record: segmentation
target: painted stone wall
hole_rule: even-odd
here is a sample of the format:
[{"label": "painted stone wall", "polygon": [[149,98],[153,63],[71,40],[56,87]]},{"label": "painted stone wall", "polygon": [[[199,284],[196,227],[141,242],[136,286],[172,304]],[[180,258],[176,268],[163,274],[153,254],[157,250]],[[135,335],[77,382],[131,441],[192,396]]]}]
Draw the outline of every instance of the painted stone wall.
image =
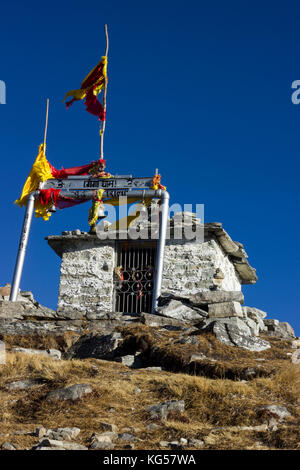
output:
[{"label": "painted stone wall", "polygon": [[229,291],[241,291],[241,282],[234,268],[234,266],[220,246],[214,239],[208,239],[201,243],[195,241],[177,240],[168,240],[165,250],[165,254],[162,287],[162,292],[169,292],[173,294],[191,294],[199,291],[206,291],[213,287],[213,278],[217,268],[221,269],[224,275],[224,279],[222,285],[222,290]]},{"label": "painted stone wall", "polygon": [[67,309],[71,308],[84,316],[89,311],[98,310],[112,311],[113,295],[113,273],[115,253],[114,243],[104,245],[93,241],[78,241],[73,242],[68,246],[68,250],[63,253],[61,266],[59,295],[58,306],[58,312],[62,313]]}]

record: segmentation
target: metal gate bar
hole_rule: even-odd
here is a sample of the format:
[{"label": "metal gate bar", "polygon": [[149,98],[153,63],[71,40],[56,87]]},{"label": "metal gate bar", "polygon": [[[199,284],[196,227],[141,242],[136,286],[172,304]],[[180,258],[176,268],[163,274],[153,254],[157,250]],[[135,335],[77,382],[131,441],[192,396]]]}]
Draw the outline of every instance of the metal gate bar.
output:
[{"label": "metal gate bar", "polygon": [[151,313],[152,307],[153,294],[155,271],[155,265],[156,247],[152,244],[148,246],[134,245],[121,242],[117,244],[117,266],[115,269],[115,308],[117,312],[130,313]]}]

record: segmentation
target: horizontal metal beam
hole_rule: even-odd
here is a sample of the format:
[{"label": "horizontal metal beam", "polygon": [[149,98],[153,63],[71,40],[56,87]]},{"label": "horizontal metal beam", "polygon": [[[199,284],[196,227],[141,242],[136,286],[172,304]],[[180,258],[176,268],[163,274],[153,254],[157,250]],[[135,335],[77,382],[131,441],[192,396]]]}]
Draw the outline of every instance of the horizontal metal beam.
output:
[{"label": "horizontal metal beam", "polygon": [[[128,191],[124,190],[122,193],[122,190],[105,190],[102,196],[103,199],[107,198],[111,199],[116,197],[125,196],[128,198],[135,198],[139,197],[141,198],[145,197],[152,198],[161,198],[162,193],[166,192],[161,190],[145,190],[132,190]],[[89,200],[94,198],[96,191],[88,190],[63,190],[59,195],[78,200]],[[103,202],[109,204],[109,200]],[[117,194],[117,192],[121,193],[123,194]]]}]

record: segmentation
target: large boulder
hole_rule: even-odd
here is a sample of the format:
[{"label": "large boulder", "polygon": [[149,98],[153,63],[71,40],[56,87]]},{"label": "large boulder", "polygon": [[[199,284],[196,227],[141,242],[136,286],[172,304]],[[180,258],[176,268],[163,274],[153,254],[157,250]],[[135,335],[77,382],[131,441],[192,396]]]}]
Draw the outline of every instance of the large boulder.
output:
[{"label": "large boulder", "polygon": [[105,335],[90,333],[92,334],[87,334],[80,337],[77,342],[72,345],[65,354],[66,359],[76,358],[80,359],[89,358],[93,358],[109,360],[121,355],[121,345],[123,341],[121,333],[117,332],[113,332],[113,333]]},{"label": "large boulder", "polygon": [[232,319],[220,319],[210,322],[204,327],[204,331],[212,332],[217,338],[221,342],[226,345],[230,346],[234,346],[253,351],[259,352],[270,348],[270,344],[260,338],[251,335],[251,331],[247,325],[241,320],[237,318]]},{"label": "large boulder", "polygon": [[192,322],[196,322],[207,316],[207,312],[203,311],[200,309],[195,310],[181,302],[182,301],[171,299],[168,304],[161,306],[157,308],[157,312],[161,315],[166,317],[170,317],[181,321]]},{"label": "large boulder", "polygon": [[242,308],[239,302],[232,301],[230,302],[222,302],[208,305],[208,315],[210,318],[235,317],[243,317],[243,313]]},{"label": "large boulder", "polygon": [[159,403],[155,405],[149,406],[148,405],[147,410],[150,414],[151,419],[168,419],[169,416],[173,414],[181,414],[184,412],[185,408],[185,404],[184,400],[172,400],[165,402]]},{"label": "large boulder", "polygon": [[83,396],[92,392],[92,388],[90,385],[86,384],[74,384],[74,385],[62,388],[49,392],[46,397],[47,400],[51,400],[59,401],[70,400],[75,401],[73,400],[81,399]]},{"label": "large boulder", "polygon": [[244,294],[240,291],[233,291],[211,290],[209,291],[198,292],[189,296],[189,301],[193,304],[197,306],[205,306],[210,304],[226,302],[238,302],[243,305],[244,299]]},{"label": "large boulder", "polygon": [[291,339],[296,337],[293,329],[289,323],[285,322],[279,322],[278,320],[270,319],[266,319],[265,318],[264,323],[267,328],[266,334],[270,336],[279,337],[277,338],[286,339]]},{"label": "large boulder", "polygon": [[242,307],[244,319],[248,319],[253,321],[257,324],[258,332],[265,332],[267,331],[267,327],[264,323],[264,319],[267,315],[267,313],[259,309],[252,307],[244,306],[246,307]]}]

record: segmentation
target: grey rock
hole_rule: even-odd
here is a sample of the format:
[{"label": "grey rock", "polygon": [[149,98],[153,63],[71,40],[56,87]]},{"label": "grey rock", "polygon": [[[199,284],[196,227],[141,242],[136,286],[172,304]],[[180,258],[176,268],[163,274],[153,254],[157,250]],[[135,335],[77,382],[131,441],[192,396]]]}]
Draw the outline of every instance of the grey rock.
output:
[{"label": "grey rock", "polygon": [[202,320],[203,316],[207,316],[207,312],[203,312],[203,314],[199,313],[199,309],[196,311],[184,304],[178,300],[171,300],[168,304],[157,308],[157,312],[162,316],[174,318],[178,320],[186,322],[197,321]]},{"label": "grey rock", "polygon": [[57,440],[45,438],[39,443],[37,447],[41,448],[42,447],[47,447],[54,448],[58,450],[60,449],[69,450],[89,450],[84,446],[78,443],[75,443],[67,441]]},{"label": "grey rock", "polygon": [[4,442],[1,446],[1,449],[4,450],[17,450],[17,447],[14,445],[8,442]]},{"label": "grey rock", "polygon": [[266,405],[258,407],[256,407],[256,411],[267,411],[271,414],[276,416],[279,420],[283,420],[288,417],[292,415],[291,414],[287,409],[286,407],[272,404],[274,405]]},{"label": "grey rock", "polygon": [[291,358],[291,362],[294,364],[300,364],[300,349],[298,349],[292,354]]},{"label": "grey rock", "polygon": [[39,438],[40,439],[45,436],[46,436],[47,432],[47,429],[45,427],[41,426],[39,427],[37,427],[34,432],[33,435]]},{"label": "grey rock", "polygon": [[136,436],[133,435],[129,433],[125,432],[124,433],[120,433],[118,436],[118,439],[122,441],[135,441],[137,440]]},{"label": "grey rock", "polygon": [[270,326],[270,329],[274,328],[279,325],[279,320],[275,319],[266,319],[265,318],[264,323],[269,329]]},{"label": "grey rock", "polygon": [[118,431],[118,427],[114,424],[104,422],[100,422],[99,424],[99,428],[104,432],[111,432],[116,433]]},{"label": "grey rock", "polygon": [[252,336],[258,336],[260,331],[259,324],[252,319],[247,317],[244,317],[243,320],[245,323],[249,328]]},{"label": "grey rock", "polygon": [[201,448],[205,445],[204,441],[202,440],[197,439],[193,438],[189,438],[188,440],[188,444],[190,447]]},{"label": "grey rock", "polygon": [[60,440],[64,440],[71,441],[72,439],[76,439],[80,432],[80,428],[76,427],[72,427],[72,428],[67,427],[65,428],[57,428],[52,431],[53,430],[47,430],[46,435],[49,439]]},{"label": "grey rock", "polygon": [[107,432],[100,434],[94,433],[91,439],[91,444],[90,448],[93,449],[99,449],[97,450],[104,449],[113,449],[115,445],[114,446],[113,440],[115,440],[118,436],[116,432]]},{"label": "grey rock", "polygon": [[187,337],[180,339],[179,342],[181,344],[190,344],[198,346],[200,343],[199,338],[198,340],[197,336],[187,336]]},{"label": "grey rock", "polygon": [[215,291],[208,291],[198,292],[189,296],[189,300],[192,304],[200,306],[204,306],[210,304],[228,302],[235,301],[243,305],[244,299],[244,294],[240,291]]},{"label": "grey rock", "polygon": [[268,342],[256,337],[251,336],[249,328],[247,326],[243,327],[242,328],[243,321],[241,324],[235,321],[235,325],[231,318],[230,321],[214,321],[208,324],[205,330],[214,333],[218,340],[224,344],[230,346],[234,346],[243,348],[252,351],[256,351],[258,352],[270,348],[270,344]]},{"label": "grey rock", "polygon": [[207,356],[205,356],[205,355],[201,353],[196,353],[198,354],[192,354],[190,357],[189,363],[196,362],[194,361],[199,361],[208,360]]},{"label": "grey rock", "polygon": [[300,348],[300,339],[298,338],[294,340],[291,343],[291,347],[292,349],[296,349]]},{"label": "grey rock", "polygon": [[47,396],[46,397],[47,400],[72,400],[72,401],[83,398],[81,397],[92,392],[92,388],[90,385],[86,384],[76,384],[71,386],[63,388],[58,389],[54,391],[49,392]]},{"label": "grey rock", "polygon": [[143,312],[140,317],[140,321],[144,324],[148,326],[159,327],[177,327],[181,329],[185,328],[186,326],[186,322],[167,317],[164,317],[157,314],[153,314],[145,313]]},{"label": "grey rock", "polygon": [[109,441],[100,441],[96,440],[91,444],[90,449],[97,450],[113,450],[115,446],[115,445],[113,442]]},{"label": "grey rock", "polygon": [[159,444],[160,447],[169,447],[169,442],[167,441],[160,441]]},{"label": "grey rock", "polygon": [[41,383],[37,380],[33,379],[28,379],[26,380],[22,380],[11,382],[5,385],[6,389],[11,390],[24,390],[35,387],[36,386],[40,384]]},{"label": "grey rock", "polygon": [[114,359],[115,361],[120,362],[124,365],[128,367],[134,368],[138,368],[142,367],[143,364],[140,358],[139,359],[139,354],[135,354],[133,355],[128,355],[119,357]]},{"label": "grey rock", "polygon": [[71,346],[65,355],[65,358],[69,359],[74,358],[92,358],[105,359],[110,360],[117,356],[120,356],[120,346],[123,340],[121,333],[115,332],[107,335],[95,334],[93,333],[81,336],[78,341]]},{"label": "grey rock", "polygon": [[155,423],[151,423],[146,426],[147,430],[152,431],[156,430],[161,428],[161,426]]},{"label": "grey rock", "polygon": [[59,350],[53,349],[42,350],[26,348],[18,347],[12,348],[13,353],[14,352],[27,354],[36,355],[42,355],[47,357],[51,357],[52,359],[59,360],[61,359],[61,353]]},{"label": "grey rock", "polygon": [[209,304],[208,307],[208,314],[209,318],[214,318],[235,317],[243,317],[243,313],[242,308],[239,302],[238,302],[232,301],[234,302],[224,302],[213,304]]},{"label": "grey rock", "polygon": [[154,405],[147,407],[146,410],[149,411],[151,418],[154,419],[158,418],[161,419],[167,419],[170,414],[174,413],[178,413],[182,414],[183,413],[185,408],[185,404],[184,400],[178,400],[180,401],[172,400],[170,401],[164,402]]},{"label": "grey rock", "polygon": [[267,326],[267,330],[266,334],[283,339],[289,339],[294,338],[296,337],[293,329],[289,323],[285,322],[280,322],[277,320],[264,320],[265,325]]},{"label": "grey rock", "polygon": [[267,313],[259,309],[253,307],[245,306],[244,305],[243,310],[248,317],[254,319],[252,320],[256,320],[256,318],[259,318],[263,320],[267,315]]}]

